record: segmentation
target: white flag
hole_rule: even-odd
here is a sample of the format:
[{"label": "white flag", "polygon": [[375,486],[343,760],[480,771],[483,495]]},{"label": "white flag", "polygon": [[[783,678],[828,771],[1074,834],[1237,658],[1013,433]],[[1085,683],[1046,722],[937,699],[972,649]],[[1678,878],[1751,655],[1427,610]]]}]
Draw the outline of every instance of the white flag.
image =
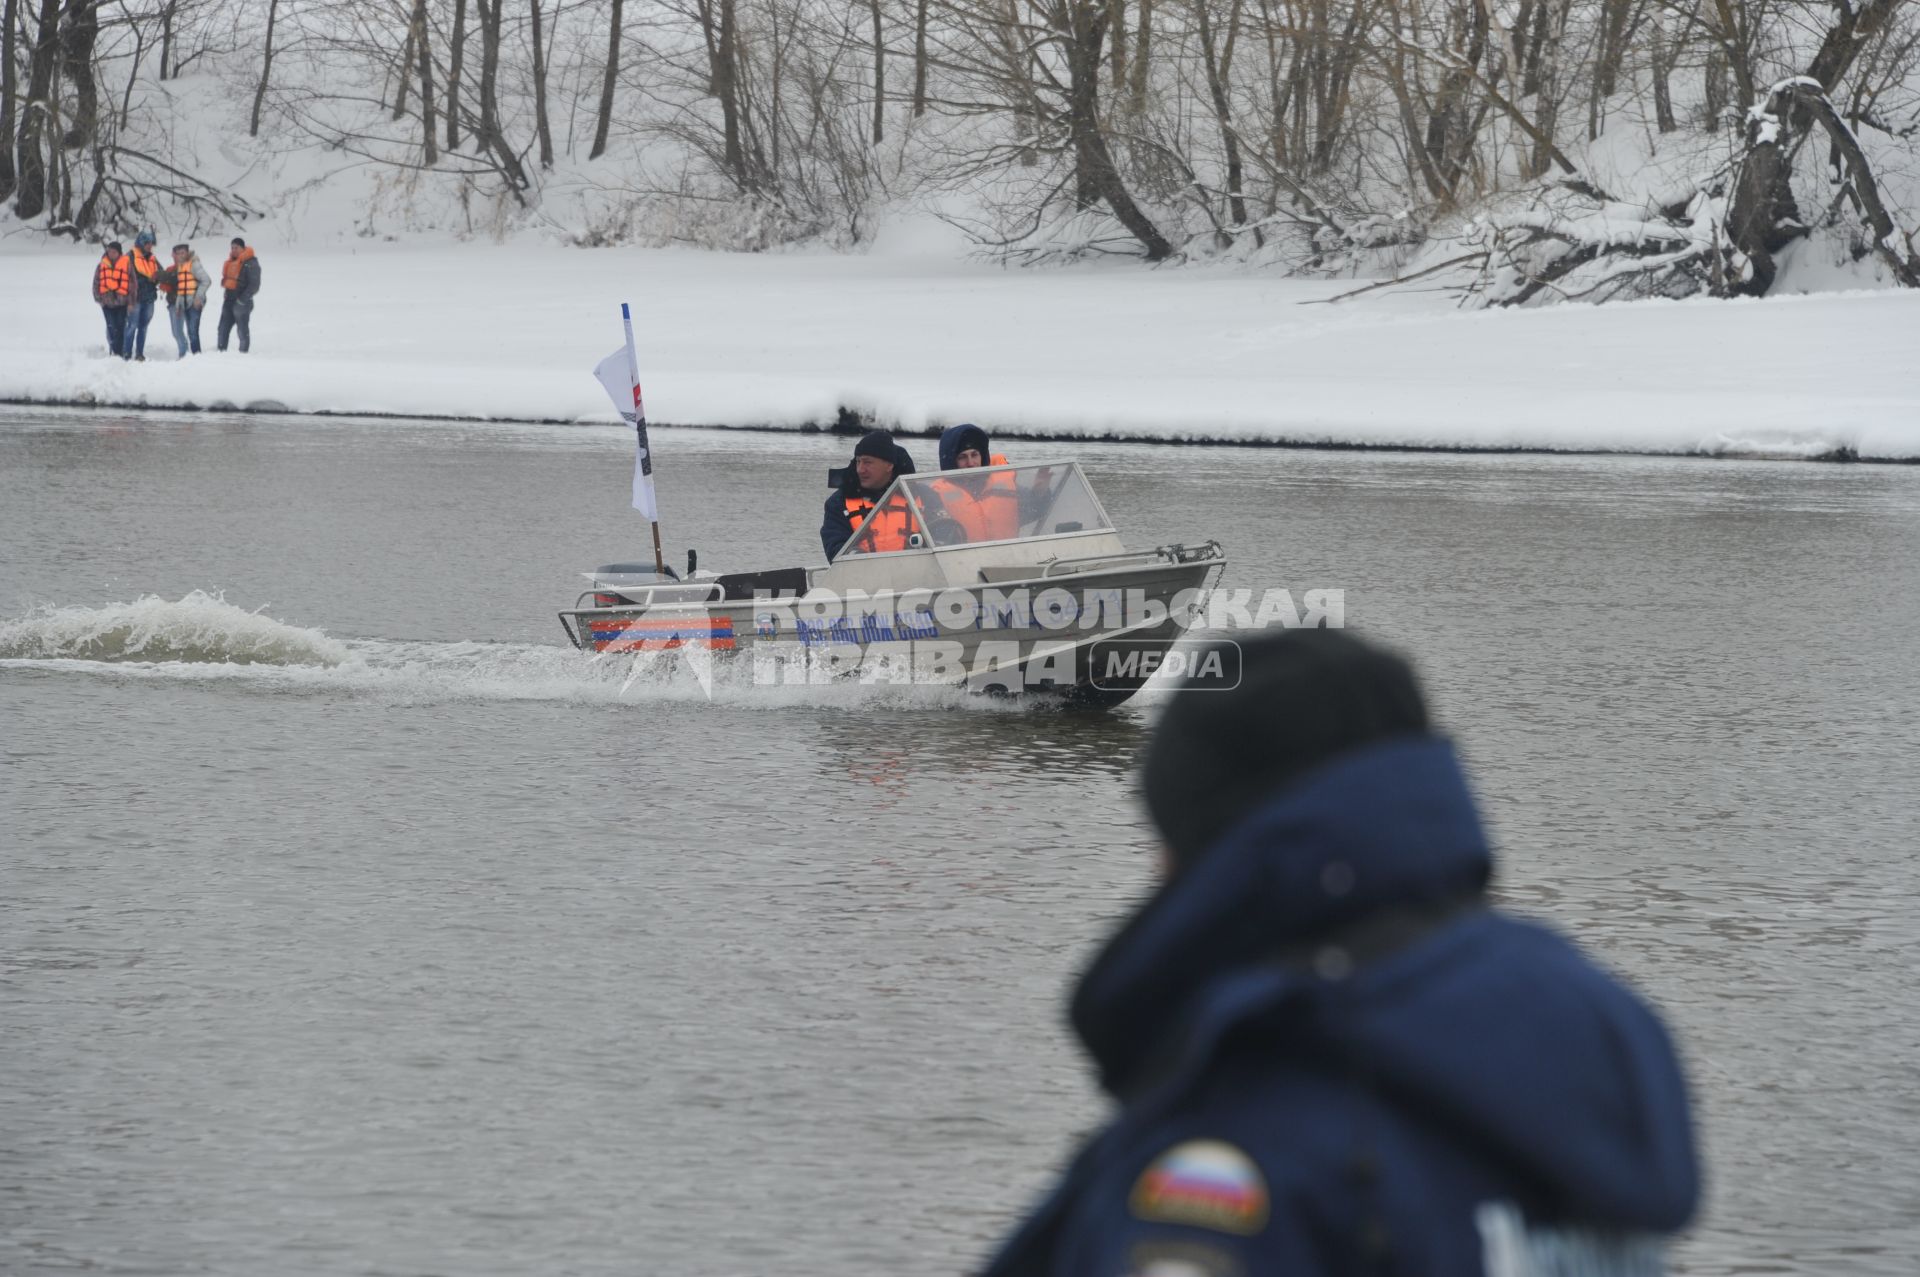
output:
[{"label": "white flag", "polygon": [[641,389],[636,376],[630,347],[623,346],[598,363],[593,374],[606,391],[623,420],[634,426],[636,433],[636,455],[631,505],[650,521],[658,521],[658,510],[652,479],[652,468]]}]

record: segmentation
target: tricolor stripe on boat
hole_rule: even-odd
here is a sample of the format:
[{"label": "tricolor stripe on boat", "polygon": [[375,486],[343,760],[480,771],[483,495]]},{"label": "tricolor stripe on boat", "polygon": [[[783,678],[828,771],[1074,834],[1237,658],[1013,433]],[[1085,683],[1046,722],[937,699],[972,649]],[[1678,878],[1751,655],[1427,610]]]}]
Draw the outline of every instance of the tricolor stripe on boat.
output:
[{"label": "tricolor stripe on boat", "polygon": [[589,639],[594,651],[610,652],[666,650],[690,645],[715,650],[734,650],[735,643],[732,619],[725,617],[636,617],[594,618],[588,622]]}]

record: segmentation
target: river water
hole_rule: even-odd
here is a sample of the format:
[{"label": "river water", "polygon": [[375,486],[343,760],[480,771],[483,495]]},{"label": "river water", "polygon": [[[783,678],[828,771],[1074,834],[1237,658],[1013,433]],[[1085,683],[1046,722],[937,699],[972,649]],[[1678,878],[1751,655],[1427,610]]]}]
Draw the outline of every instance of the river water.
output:
[{"label": "river water", "polygon": [[[615,429],[10,410],[0,425],[0,1271],[184,1274],[884,1274],[962,1270],[979,1259],[1103,1108],[1059,1020],[1068,981],[1151,879],[1152,847],[1130,785],[1153,705],[1097,716],[1037,712],[905,689],[638,680],[565,649],[555,616],[591,564],[646,556],[644,527],[625,506],[630,442]],[[1131,545],[1219,537],[1233,556],[1225,587],[1345,590],[1347,622],[1410,651],[1471,767],[1502,855],[1502,901],[1566,930],[1653,996],[1673,1022],[1698,1092],[1712,1200],[1678,1257],[1687,1273],[1911,1274],[1920,1260],[1920,920],[1920,682],[1920,468],[1584,457],[1506,457],[1021,444],[1015,459],[1078,455]],[[721,570],[814,561],[823,473],[848,447],[823,437],[662,431],[655,438],[669,543]]]}]

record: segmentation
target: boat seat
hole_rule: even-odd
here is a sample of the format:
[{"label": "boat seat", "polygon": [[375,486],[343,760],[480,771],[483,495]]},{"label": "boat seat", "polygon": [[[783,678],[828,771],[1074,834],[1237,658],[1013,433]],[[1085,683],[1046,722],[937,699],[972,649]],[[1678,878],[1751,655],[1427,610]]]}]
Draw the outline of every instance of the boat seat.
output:
[{"label": "boat seat", "polygon": [[774,596],[797,596],[805,593],[808,587],[807,569],[799,567],[752,572],[722,574],[715,579],[722,589],[723,601],[749,600],[762,593]]}]

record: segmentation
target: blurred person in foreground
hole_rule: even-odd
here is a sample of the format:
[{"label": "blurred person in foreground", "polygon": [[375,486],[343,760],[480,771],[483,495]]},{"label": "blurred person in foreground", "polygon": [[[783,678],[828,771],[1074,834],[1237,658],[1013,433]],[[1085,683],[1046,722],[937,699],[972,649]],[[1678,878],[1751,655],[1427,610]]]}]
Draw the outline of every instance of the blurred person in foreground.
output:
[{"label": "blurred person in foreground", "polygon": [[1492,857],[1452,745],[1432,731],[1419,685],[1407,663],[1341,630],[1294,630],[1247,641],[1240,687],[1174,695],[1148,746],[1141,787],[1165,848],[1165,880],[1098,956],[1072,998],[1071,1021],[1120,1112],[1074,1159],[1054,1191],[992,1261],[990,1275],[1229,1277],[1407,1274],[1436,1277],[1644,1277],[1664,1271],[1665,1242],[1692,1218],[1700,1192],[1686,1089],[1670,1040],[1649,1007],[1556,934],[1489,908]]}]

